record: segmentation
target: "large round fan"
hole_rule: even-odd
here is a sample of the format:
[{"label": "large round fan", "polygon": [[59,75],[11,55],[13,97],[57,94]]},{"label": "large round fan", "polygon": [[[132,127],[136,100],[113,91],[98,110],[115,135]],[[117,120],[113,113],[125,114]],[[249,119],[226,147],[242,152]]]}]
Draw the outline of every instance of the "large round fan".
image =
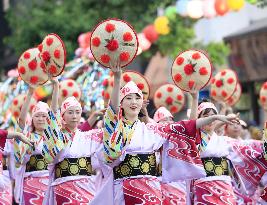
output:
[{"label": "large round fan", "polygon": [[154,96],[154,103],[156,107],[156,108],[163,107],[167,108],[172,113],[176,113],[180,111],[183,107],[185,102],[185,98],[184,94],[182,90],[176,86],[172,84],[165,84],[157,89]]},{"label": "large round fan", "polygon": [[184,91],[199,90],[206,86],[210,79],[212,74],[212,66],[207,56],[203,53],[197,50],[189,50],[183,52],[178,55],[173,63],[172,68],[171,75],[172,73],[172,78],[175,84]]},{"label": "large round fan", "polygon": [[[126,71],[122,74],[121,84],[121,88],[122,87],[127,83],[131,81],[135,82],[135,83],[142,92],[145,100],[149,98],[150,90],[149,84],[146,78],[140,73],[136,71],[128,71],[130,70]],[[105,100],[109,100],[110,98],[113,87],[114,81],[113,74],[111,73],[109,78],[103,81],[104,90],[102,94]]]},{"label": "large round fan", "polygon": [[117,19],[109,19],[102,22],[95,27],[92,33],[90,47],[93,55],[96,60],[101,64],[106,67],[110,67],[110,65],[116,65],[119,60],[122,68],[127,65],[133,60],[136,55],[138,47],[138,43],[137,36],[131,25],[124,21]]},{"label": "large round fan", "polygon": [[[19,95],[14,98],[10,107],[10,110],[12,114],[15,118],[18,118],[20,114],[22,107],[25,102],[26,98],[26,95],[25,94],[21,94]],[[32,110],[35,106],[37,104],[37,100],[35,98],[31,98],[30,105],[30,111],[32,111]]]},{"label": "large round fan", "polygon": [[41,58],[45,66],[46,71],[50,73],[51,75],[55,77],[59,75],[63,72],[65,66],[66,60],[66,52],[64,44],[60,37],[58,35],[51,33],[53,34],[48,34],[44,39],[42,43],[38,46],[38,48],[41,54]]},{"label": "large round fan", "polygon": [[81,90],[79,86],[74,80],[70,79],[66,79],[66,80],[61,81],[59,85],[59,94],[60,94],[59,98],[59,102],[60,104],[67,98],[73,96],[78,100],[80,100],[81,96]]},{"label": "large round fan", "polygon": [[40,53],[38,49],[36,48],[32,48],[27,50],[20,56],[18,63],[18,70],[19,74],[24,81],[28,84],[33,87],[36,87],[43,84],[48,81],[48,76],[46,72],[45,67],[43,63],[40,58]]},{"label": "large round fan", "polygon": [[236,104],[240,99],[242,93],[242,89],[240,83],[237,83],[237,85],[233,95],[227,100],[227,104],[230,106],[232,106]]},{"label": "large round fan", "polygon": [[212,80],[211,85],[211,97],[218,101],[225,101],[229,99],[233,94],[236,88],[238,81],[236,74],[233,70],[229,69],[224,69],[217,73]]}]

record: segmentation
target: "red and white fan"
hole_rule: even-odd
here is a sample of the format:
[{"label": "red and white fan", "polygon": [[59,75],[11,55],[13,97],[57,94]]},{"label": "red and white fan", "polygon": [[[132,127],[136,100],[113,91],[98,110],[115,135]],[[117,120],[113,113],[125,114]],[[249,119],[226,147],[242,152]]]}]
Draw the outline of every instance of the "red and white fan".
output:
[{"label": "red and white fan", "polygon": [[39,48],[33,48],[26,50],[20,57],[18,63],[18,72],[22,80],[24,81],[28,84],[33,87],[38,87],[36,86],[42,85],[48,81],[48,76],[45,69],[45,65],[43,63],[40,58],[40,53],[38,49]]},{"label": "red and white fan", "polygon": [[46,36],[43,41],[38,47],[40,54],[42,60],[45,66],[46,71],[52,76],[55,77],[61,74],[63,71],[65,67],[66,59],[66,51],[65,46],[63,42],[60,37],[56,34],[51,33]]},{"label": "red and white fan", "polygon": [[[26,98],[26,95],[25,94],[21,94],[19,95],[14,98],[10,107],[10,110],[12,114],[15,118],[18,118],[20,114],[22,107],[25,102]],[[31,98],[30,105],[30,112],[31,112],[37,103],[37,100],[35,98]]]},{"label": "red and white fan", "polygon": [[242,89],[240,83],[237,83],[237,85],[233,95],[228,99],[226,103],[230,106],[234,106],[240,99],[242,93]]},{"label": "red and white fan", "polygon": [[184,94],[182,90],[176,86],[172,84],[167,84],[163,85],[157,89],[154,95],[154,103],[156,107],[156,108],[163,107],[167,108],[172,114],[176,113],[180,111],[181,111],[184,106],[185,102],[185,98]]},{"label": "red and white fan", "polygon": [[[122,87],[127,83],[131,81],[133,81],[142,92],[145,100],[149,98],[150,91],[150,87],[148,82],[146,78],[140,73],[136,71],[130,71],[128,70],[123,73],[121,78],[121,87]],[[110,98],[113,87],[114,81],[113,74],[111,73],[109,78],[103,81],[104,90],[102,94],[105,100],[109,100]]]},{"label": "red and white fan", "polygon": [[95,59],[102,65],[109,68],[111,63],[111,65],[116,65],[119,60],[121,67],[125,67],[135,58],[138,48],[138,42],[136,33],[133,28],[130,24],[124,21],[117,19],[107,19],[96,26],[93,30],[91,37],[90,49]]},{"label": "red and white fan", "polygon": [[172,67],[171,73],[173,81],[178,87],[185,91],[199,90],[206,86],[210,79],[212,74],[212,66],[209,59],[208,58],[204,53],[197,50],[188,50],[179,54],[174,61]]},{"label": "red and white fan", "polygon": [[233,70],[229,69],[225,69],[220,71],[213,77],[215,78],[212,79],[210,91],[212,98],[216,100],[217,101],[223,101],[225,102],[233,95],[237,85],[238,81],[236,73]]},{"label": "red and white fan", "polygon": [[59,84],[59,101],[60,105],[66,98],[73,96],[79,101],[81,97],[81,90],[79,86],[74,80],[70,79],[68,79],[61,81]]}]

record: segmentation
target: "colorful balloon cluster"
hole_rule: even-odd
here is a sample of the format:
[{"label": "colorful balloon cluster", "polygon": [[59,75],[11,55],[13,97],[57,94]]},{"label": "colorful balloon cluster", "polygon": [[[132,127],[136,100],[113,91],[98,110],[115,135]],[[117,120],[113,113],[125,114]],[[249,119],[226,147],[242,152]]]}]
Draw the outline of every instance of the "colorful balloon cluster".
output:
[{"label": "colorful balloon cluster", "polygon": [[[176,3],[176,12],[180,15],[184,17],[188,16],[188,17],[196,19],[202,18],[203,17],[208,18],[212,18],[216,16],[222,16],[226,14],[228,12],[232,10],[237,11],[243,8],[245,4],[245,0],[178,0]],[[253,4],[257,3],[257,0],[247,0],[248,3]],[[167,12],[168,8],[167,10],[166,8],[166,14]]]},{"label": "colorful balloon cluster", "polygon": [[[170,32],[169,21],[176,19],[176,13],[184,17],[190,16],[188,17],[196,19],[203,17],[208,18],[212,18],[216,16],[221,16],[225,14],[230,10],[237,11],[241,9],[245,5],[245,0],[179,0],[176,2],[176,6],[170,6],[166,8],[163,16],[160,16],[155,19],[154,23],[147,26],[143,29],[142,33],[138,33],[139,46],[138,55],[145,51],[149,49],[152,43],[158,40],[159,35],[168,35]],[[253,4],[257,3],[257,0],[247,0],[248,3]]]}]

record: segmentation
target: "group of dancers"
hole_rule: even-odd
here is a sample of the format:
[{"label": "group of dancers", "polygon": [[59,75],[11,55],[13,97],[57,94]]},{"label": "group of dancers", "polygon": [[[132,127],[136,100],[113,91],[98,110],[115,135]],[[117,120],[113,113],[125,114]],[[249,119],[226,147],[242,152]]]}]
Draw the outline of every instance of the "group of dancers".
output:
[{"label": "group of dancers", "polygon": [[[59,108],[58,102],[59,88],[59,81],[55,78],[50,78],[53,88],[51,105],[40,101],[35,106],[31,114],[30,120],[26,117],[29,111],[30,102],[34,92],[34,88],[30,87],[18,118],[16,131],[9,131],[1,130],[0,145],[2,149],[1,157],[2,161],[0,180],[0,204],[7,204],[17,203],[21,205],[40,204],[58,205],[69,204],[116,205],[153,204],[158,205],[177,204],[215,204],[219,205],[252,204],[266,204],[267,196],[265,187],[267,180],[267,162],[265,158],[264,141],[249,139],[244,140],[241,135],[243,122],[235,113],[221,113],[212,102],[205,100],[199,102],[198,92],[191,93],[192,99],[191,112],[187,119],[175,122],[173,116],[165,107],[160,107],[151,119],[146,109],[148,101],[144,99],[142,92],[132,80],[121,88],[121,80],[122,70],[120,66],[110,66],[115,78],[109,106],[103,112],[103,123],[96,123],[101,112],[95,112],[85,122],[81,123],[82,107],[80,102],[74,97],[69,97],[63,101]],[[19,160],[14,157],[14,143],[18,144]],[[7,157],[7,164],[3,163]]]}]

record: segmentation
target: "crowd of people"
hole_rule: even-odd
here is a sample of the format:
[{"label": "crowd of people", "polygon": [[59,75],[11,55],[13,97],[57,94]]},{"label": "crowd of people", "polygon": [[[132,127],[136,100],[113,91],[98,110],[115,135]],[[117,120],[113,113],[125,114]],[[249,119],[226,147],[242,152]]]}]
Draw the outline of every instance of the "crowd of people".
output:
[{"label": "crowd of people", "polygon": [[[143,93],[132,80],[121,88],[121,78],[122,70],[119,65],[110,68],[114,75],[114,84],[109,105],[106,110],[94,111],[86,121],[81,123],[82,106],[75,97],[69,97],[63,101],[59,108],[58,103],[59,83],[57,78],[51,78],[53,88],[51,105],[40,101],[35,106],[32,112],[30,120],[26,119],[34,89],[30,86],[26,98],[17,121],[18,125],[15,132],[1,130],[2,165],[0,198],[1,204],[109,204],[205,204],[264,204],[266,199],[265,190],[267,163],[264,157],[264,141],[252,139],[243,120],[223,103],[219,112],[213,103],[208,100],[199,100],[198,92],[191,92],[192,102],[190,116],[182,121],[175,122],[172,114],[164,107],[160,107],[155,113],[153,118],[149,117],[146,107],[149,102],[143,98]],[[20,143],[20,159],[19,163],[14,157],[12,144]],[[4,164],[6,156],[8,163]]]},{"label": "crowd of people", "polygon": [[[246,123],[223,101],[217,101],[220,105],[220,109],[209,99],[199,99],[199,91],[196,78],[185,82],[192,99],[189,115],[181,121],[175,121],[172,112],[178,107],[168,110],[167,106],[160,106],[151,117],[147,110],[148,94],[141,78],[131,79],[128,75],[126,83],[121,82],[126,79],[123,75],[122,63],[126,64],[130,62],[130,53],[134,57],[138,43],[132,43],[134,32],[128,31],[123,34],[123,43],[118,42],[112,33],[111,39],[105,39],[108,44],[103,46],[111,52],[111,56],[100,53],[100,58],[111,70],[113,79],[110,100],[105,109],[91,112],[87,120],[82,121],[83,103],[79,102],[79,92],[60,100],[59,83],[58,76],[63,72],[65,60],[62,56],[65,52],[62,42],[55,34],[50,35],[36,48],[26,51],[19,60],[19,74],[28,85],[28,91],[14,123],[14,132],[11,125],[5,130],[0,130],[1,164],[0,171],[0,204],[41,205],[64,205],[68,204],[115,205],[163,205],[212,204],[220,205],[267,204],[267,145],[265,141],[267,134],[266,124],[264,132],[258,132],[256,137],[251,136]],[[200,64],[199,75],[204,86],[210,79],[211,66],[202,53],[193,51],[193,55],[186,54],[177,58],[176,63],[180,66],[190,58],[190,63],[184,66],[185,77],[190,78],[195,71],[196,61]],[[31,104],[36,84],[45,84],[48,78],[52,85],[52,98],[50,103],[39,101],[31,108]],[[112,61],[112,52],[117,51],[121,44],[133,50],[120,52],[120,60]],[[115,31],[115,24],[107,23],[105,29],[107,35]],[[100,45],[102,40],[97,35],[92,41],[96,50]],[[233,92],[235,87],[231,87],[237,80],[230,76],[227,81]],[[183,76],[177,71],[174,78],[181,82]],[[219,80],[216,86],[221,89],[224,81]],[[165,100],[169,104],[174,101],[170,96]],[[227,96],[226,90],[222,90],[222,96]],[[229,75],[224,70],[223,77]],[[208,66],[202,67],[203,61]],[[173,88],[167,88],[170,93]],[[71,90],[64,90],[65,94]],[[184,97],[179,95],[178,100]]]}]

